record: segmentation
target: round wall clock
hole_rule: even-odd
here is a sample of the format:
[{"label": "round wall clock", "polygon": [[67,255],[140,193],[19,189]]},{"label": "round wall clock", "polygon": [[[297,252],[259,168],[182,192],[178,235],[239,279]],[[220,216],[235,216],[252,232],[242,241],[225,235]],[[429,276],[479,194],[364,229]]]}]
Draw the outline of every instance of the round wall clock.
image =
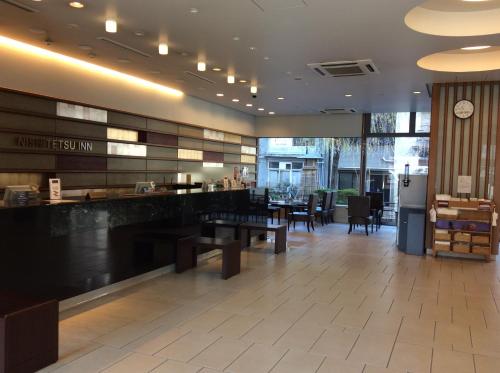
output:
[{"label": "round wall clock", "polygon": [[455,104],[454,109],[454,113],[457,118],[463,119],[467,119],[471,117],[473,115],[474,111],[474,105],[471,101],[467,100],[460,100]]}]

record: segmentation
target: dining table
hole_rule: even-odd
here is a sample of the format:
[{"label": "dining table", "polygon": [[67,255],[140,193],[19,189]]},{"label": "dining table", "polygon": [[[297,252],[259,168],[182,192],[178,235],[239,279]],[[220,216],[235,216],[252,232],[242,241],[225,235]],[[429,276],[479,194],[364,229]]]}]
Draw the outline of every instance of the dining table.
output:
[{"label": "dining table", "polygon": [[[271,201],[268,203],[272,206],[276,206],[279,207],[285,211],[285,216],[283,217],[287,218],[290,211],[290,210],[300,208],[306,208],[308,203],[302,200],[274,200],[276,201]],[[280,218],[281,211],[282,210],[278,211],[278,218]]]}]

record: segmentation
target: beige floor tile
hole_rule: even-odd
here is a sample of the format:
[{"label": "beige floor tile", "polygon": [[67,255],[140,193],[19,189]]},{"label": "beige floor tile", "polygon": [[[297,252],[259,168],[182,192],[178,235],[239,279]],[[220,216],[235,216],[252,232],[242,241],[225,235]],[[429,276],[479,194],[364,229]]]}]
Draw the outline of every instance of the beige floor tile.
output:
[{"label": "beige floor tile", "polygon": [[130,343],[148,334],[152,331],[158,327],[150,323],[140,322],[134,322],[96,339],[97,342],[105,345],[114,347],[121,348]]},{"label": "beige floor tile", "polygon": [[473,355],[466,353],[453,351],[438,349],[434,349],[432,367],[432,373],[472,373],[475,371],[474,368]]},{"label": "beige floor tile", "polygon": [[398,342],[420,345],[421,346],[430,346],[433,344],[435,328],[436,321],[421,320],[415,319],[409,319],[405,318],[402,324],[397,338]]},{"label": "beige floor tile", "polygon": [[420,319],[432,321],[436,321],[450,323],[452,319],[452,307],[447,305],[439,305],[427,303],[423,303],[422,310],[421,309]]},{"label": "beige floor tile", "polygon": [[165,359],[157,357],[134,353],[114,364],[101,372],[106,373],[144,373],[149,372],[163,363]]},{"label": "beige floor tile", "polygon": [[426,347],[397,342],[392,352],[388,368],[395,370],[406,371],[414,373],[430,373],[432,354],[432,347]]},{"label": "beige floor tile", "polygon": [[223,311],[214,310],[210,310],[186,322],[179,326],[180,329],[188,331],[195,331],[199,332],[208,333],[219,326],[227,320],[233,316],[234,314]]},{"label": "beige floor tile", "polygon": [[320,304],[316,303],[300,318],[300,322],[309,323],[324,327],[329,327],[335,317],[342,309],[341,307],[337,306],[332,306],[324,304]]},{"label": "beige floor tile", "polygon": [[204,368],[195,365],[179,362],[172,360],[168,360],[160,365],[158,367],[151,371],[151,373],[197,373]]},{"label": "beige floor tile", "polygon": [[68,373],[83,373],[96,372],[112,365],[118,361],[124,358],[129,354],[127,351],[121,350],[111,347],[103,346],[73,361],[66,365],[64,365],[55,370],[55,372]]},{"label": "beige floor tile", "polygon": [[333,321],[333,325],[340,326],[350,328],[359,329],[363,329],[368,320],[371,316],[372,312],[368,310],[360,310],[356,308],[349,307],[345,307],[335,318]]},{"label": "beige floor tile", "polygon": [[193,358],[209,346],[218,340],[219,336],[196,332],[192,332],[187,334],[158,352],[154,355],[183,362],[187,362]]},{"label": "beige floor tile", "polygon": [[255,344],[243,354],[226,369],[226,372],[231,373],[267,373],[280,361],[287,351],[286,349],[267,346],[268,345]]},{"label": "beige floor tile", "polygon": [[301,320],[295,324],[283,335],[280,338],[275,344],[278,347],[288,348],[301,350],[308,351],[317,340],[318,340],[325,330],[325,328],[308,322],[304,322]]},{"label": "beige floor tile", "polygon": [[365,330],[374,332],[392,334],[396,335],[401,325],[403,317],[399,315],[384,313],[374,312],[370,317],[364,329]]},{"label": "beige floor tile", "polygon": [[290,350],[278,363],[272,370],[271,373],[315,373],[320,365],[321,365],[325,357],[304,352]]},{"label": "beige floor tile", "polygon": [[362,332],[349,355],[347,360],[353,362],[359,362],[376,366],[386,367],[393,347],[395,339],[395,335],[370,332]]},{"label": "beige floor tile", "polygon": [[469,327],[457,324],[437,322],[436,326],[434,342],[434,346],[436,346],[444,349],[453,350],[465,351],[471,348],[471,340]]},{"label": "beige floor tile", "polygon": [[475,373],[498,373],[500,368],[500,358],[480,355],[474,355],[476,371]]},{"label": "beige floor tile", "polygon": [[123,348],[127,350],[149,355],[153,355],[172,343],[189,333],[189,331],[184,330],[177,328],[168,329],[160,328],[160,330],[156,330],[149,334],[127,345]]},{"label": "beige floor tile", "polygon": [[348,362],[342,359],[336,359],[331,357],[327,357],[323,362],[319,369],[316,373],[362,373],[364,368],[365,364]]},{"label": "beige floor tile", "polygon": [[241,337],[263,320],[262,318],[251,316],[235,315],[225,321],[216,328],[209,333],[230,338],[237,339]]},{"label": "beige floor tile", "polygon": [[222,370],[227,367],[252,345],[250,342],[226,338],[222,338],[204,350],[189,362],[193,364],[214,369]]},{"label": "beige floor tile", "polygon": [[265,344],[269,345],[273,345],[288,329],[292,327],[293,322],[284,320],[266,319],[259,323],[247,333],[241,337],[244,340],[252,342]]},{"label": "beige floor tile", "polygon": [[337,360],[341,360],[346,359],[354,344],[359,336],[359,331],[352,329],[347,329],[340,327],[332,327],[325,331],[312,347],[310,352],[331,357]]}]

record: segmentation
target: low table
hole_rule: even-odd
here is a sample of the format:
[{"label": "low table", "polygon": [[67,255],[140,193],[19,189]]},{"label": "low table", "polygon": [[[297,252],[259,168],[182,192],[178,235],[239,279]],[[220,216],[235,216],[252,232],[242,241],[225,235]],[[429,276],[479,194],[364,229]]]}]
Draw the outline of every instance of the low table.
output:
[{"label": "low table", "polygon": [[242,223],[239,228],[240,232],[241,247],[242,249],[246,247],[250,246],[251,232],[253,230],[269,232],[275,232],[275,241],[274,250],[275,254],[286,252],[287,242],[287,226],[279,224],[270,224],[248,223]]},{"label": "low table", "polygon": [[227,279],[240,273],[241,261],[241,257],[240,240],[233,240],[225,238],[199,237],[196,244],[199,249],[218,249],[222,250],[222,278]]},{"label": "low table", "polygon": [[54,363],[58,360],[58,329],[59,315],[58,304],[57,300],[41,301],[32,299],[14,294],[0,292],[0,373],[28,373],[36,371]]}]

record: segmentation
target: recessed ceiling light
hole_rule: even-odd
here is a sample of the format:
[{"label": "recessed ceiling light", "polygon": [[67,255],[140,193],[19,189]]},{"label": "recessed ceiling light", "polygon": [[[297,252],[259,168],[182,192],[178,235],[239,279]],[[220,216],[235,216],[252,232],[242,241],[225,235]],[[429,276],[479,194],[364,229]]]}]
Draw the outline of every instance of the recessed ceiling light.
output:
[{"label": "recessed ceiling light", "polygon": [[167,43],[160,43],[158,46],[158,53],[161,55],[168,55],[169,51],[169,48]]},{"label": "recessed ceiling light", "polygon": [[275,112],[271,111],[270,110],[269,115],[275,115]]},{"label": "recessed ceiling light", "polygon": [[141,37],[145,36],[145,32],[141,30],[137,30],[139,31],[135,31],[134,34],[136,36]]},{"label": "recessed ceiling light", "polygon": [[252,85],[250,89],[250,92],[253,94],[257,94],[258,90],[258,87],[254,85]]},{"label": "recessed ceiling light", "polygon": [[69,7],[70,5],[71,7],[79,9],[84,8],[85,5],[82,3],[78,1],[73,1],[69,3]]},{"label": "recessed ceiling light", "polygon": [[258,111],[263,111],[266,109],[262,108],[258,108]]},{"label": "recessed ceiling light", "polygon": [[345,94],[345,97],[351,97],[354,95],[350,94]]},{"label": "recessed ceiling light", "polygon": [[200,12],[199,11],[198,9],[193,7],[192,9],[191,7],[189,12],[192,14],[196,14]]},{"label": "recessed ceiling light", "polygon": [[244,79],[240,79],[239,82],[242,83],[247,83],[248,81]]},{"label": "recessed ceiling light", "polygon": [[491,48],[492,47],[488,45],[485,45],[481,46],[472,46],[460,48],[463,50],[469,51],[474,50],[479,50]]},{"label": "recessed ceiling light", "polygon": [[421,91],[413,91],[413,94],[417,95],[421,94]]},{"label": "recessed ceiling light", "polygon": [[207,71],[206,70],[206,63],[202,61],[199,61],[197,64],[197,70],[201,72]]},{"label": "recessed ceiling light", "polygon": [[109,19],[105,21],[105,28],[106,32],[111,33],[116,33],[117,31],[117,24],[116,20],[110,19]]},{"label": "recessed ceiling light", "polygon": [[246,106],[249,107],[253,107],[253,104],[249,103],[247,103]]},{"label": "recessed ceiling light", "polygon": [[240,37],[238,36],[234,36],[232,39],[235,41],[239,41],[240,39]]},{"label": "recessed ceiling light", "polygon": [[285,100],[285,98],[283,97],[279,97],[276,99],[281,100]]},{"label": "recessed ceiling light", "polygon": [[225,96],[224,95],[223,93],[217,93],[216,96],[221,97]]},{"label": "recessed ceiling light", "polygon": [[252,51],[256,50],[256,47],[252,46],[251,46],[248,48]]},{"label": "recessed ceiling light", "polygon": [[264,60],[268,61],[269,59],[270,61],[270,57],[266,56],[265,55]]},{"label": "recessed ceiling light", "polygon": [[218,72],[222,71],[222,69],[217,67],[215,67],[211,69],[214,70],[212,71]]},{"label": "recessed ceiling light", "polygon": [[232,99],[233,102],[239,102],[239,99]]},{"label": "recessed ceiling light", "polygon": [[227,83],[230,84],[234,84],[235,82],[235,76],[233,75],[228,75],[227,78]]}]

